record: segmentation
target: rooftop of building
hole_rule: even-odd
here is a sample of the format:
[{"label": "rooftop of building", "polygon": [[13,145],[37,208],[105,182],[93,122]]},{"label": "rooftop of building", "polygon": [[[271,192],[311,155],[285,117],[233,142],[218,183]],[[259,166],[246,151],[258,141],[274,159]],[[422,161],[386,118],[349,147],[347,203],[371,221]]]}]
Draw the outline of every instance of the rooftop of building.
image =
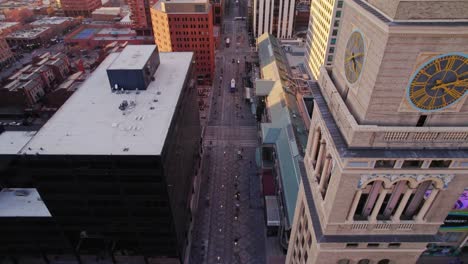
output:
[{"label": "rooftop of building", "polygon": [[206,0],[179,0],[175,1],[167,0],[161,0],[152,6],[155,9],[167,13],[205,13],[209,12],[209,2]]},{"label": "rooftop of building", "polygon": [[157,49],[157,45],[128,45],[120,54],[118,58],[107,68],[110,70],[133,69],[142,69],[150,58],[153,52]]},{"label": "rooftop of building", "polygon": [[36,26],[45,25],[59,25],[66,22],[72,21],[75,19],[72,17],[45,17],[43,18],[30,23],[30,25]]},{"label": "rooftop of building", "polygon": [[28,89],[40,86],[42,85],[42,80],[41,82],[40,77],[36,72],[32,72],[27,75],[23,75],[4,86],[3,89],[6,89],[10,91],[17,91],[23,89]]},{"label": "rooftop of building", "polygon": [[85,80],[87,75],[83,72],[79,71],[71,75],[55,89],[57,90],[62,89],[70,91],[74,91],[78,89],[78,88]]},{"label": "rooftop of building", "polygon": [[257,95],[267,95],[267,105],[270,121],[261,124],[262,138],[264,144],[274,144],[276,147],[276,151],[279,163],[280,175],[286,203],[287,216],[290,226],[292,224],[301,174],[299,165],[303,158],[303,152],[307,143],[307,130],[301,117],[300,117],[298,104],[295,96],[291,89],[293,84],[290,80],[292,75],[286,56],[277,38],[272,35],[265,33],[258,38],[258,51],[262,76],[261,89],[261,94],[257,91]]},{"label": "rooftop of building", "polygon": [[127,35],[136,34],[136,32],[130,28],[113,28],[109,27],[107,28],[103,28],[99,31],[98,31],[96,35],[122,35],[126,34]]},{"label": "rooftop of building", "polygon": [[[42,128],[30,142],[22,153],[45,155],[160,155],[168,132],[171,121],[193,57],[193,52],[160,53],[160,64],[154,76],[155,80],[150,83],[146,90],[119,92],[112,92],[106,71],[108,67],[123,56],[132,56],[131,51],[153,50],[155,46],[150,44],[149,47],[128,45],[122,53],[113,53],[108,56],[82,85]],[[124,111],[119,110],[119,106],[125,100],[129,103],[129,107]]]},{"label": "rooftop of building", "polygon": [[50,29],[50,27],[35,27],[37,28],[30,29],[26,29],[20,30],[13,32],[6,37],[9,38],[26,38],[24,39],[32,38],[36,37],[40,35],[46,31]]},{"label": "rooftop of building", "polygon": [[20,151],[32,138],[35,135],[36,131],[5,131],[2,133],[0,133],[0,154],[3,155],[10,155],[19,153]]},{"label": "rooftop of building", "polygon": [[42,200],[38,192],[35,188],[5,188],[0,190],[0,217],[52,217],[48,209],[45,204]]},{"label": "rooftop of building", "polygon": [[100,40],[135,40],[133,39],[142,40],[150,40],[154,37],[150,36],[138,36],[135,30],[128,28],[115,28],[108,24],[104,24],[97,27],[91,27],[84,25],[80,27],[66,36],[65,41],[67,42],[77,40],[89,39]]},{"label": "rooftop of building", "polygon": [[17,22],[0,22],[0,32],[8,28],[19,25],[21,23]]},{"label": "rooftop of building", "polygon": [[116,16],[120,15],[122,11],[121,7],[100,7],[92,12],[93,15],[112,15]]}]

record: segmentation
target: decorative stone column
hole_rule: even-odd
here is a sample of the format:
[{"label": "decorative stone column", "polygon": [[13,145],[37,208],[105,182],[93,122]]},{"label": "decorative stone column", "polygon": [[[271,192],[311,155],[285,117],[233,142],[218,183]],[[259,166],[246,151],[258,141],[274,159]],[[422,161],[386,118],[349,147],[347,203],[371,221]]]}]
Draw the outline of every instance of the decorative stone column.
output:
[{"label": "decorative stone column", "polygon": [[432,206],[433,201],[437,195],[439,191],[439,189],[433,189],[431,192],[431,193],[424,203],[422,207],[417,214],[414,219],[418,222],[421,222],[426,214],[430,206],[431,204]]},{"label": "decorative stone column", "polygon": [[314,177],[317,178],[320,172],[320,168],[322,163],[323,157],[326,150],[325,151],[326,145],[325,140],[322,140],[320,143],[320,147],[314,172]]},{"label": "decorative stone column", "polygon": [[408,188],[404,194],[401,201],[397,208],[397,209],[391,219],[394,222],[399,222],[400,220],[401,215],[408,202],[410,197],[414,190],[415,189],[409,188]]},{"label": "decorative stone column", "polygon": [[369,217],[369,222],[376,222],[378,213],[380,210],[387,193],[391,190],[389,189],[385,189],[385,188],[381,190],[378,198],[374,206],[374,208],[370,216]]},{"label": "decorative stone column", "polygon": [[360,199],[362,194],[362,189],[358,189],[354,197],[354,199],[349,212],[348,213],[347,220],[348,222],[352,222],[354,217],[355,211],[356,210]]},{"label": "decorative stone column", "polygon": [[320,135],[320,129],[318,128],[316,128],[314,134],[313,140],[312,143],[310,155],[309,157],[312,162],[315,156],[318,150],[319,141]]},{"label": "decorative stone column", "polygon": [[319,187],[320,191],[323,191],[326,183],[328,179],[329,172],[331,168],[332,163],[331,162],[332,157],[328,154],[325,159],[322,172],[320,178]]}]

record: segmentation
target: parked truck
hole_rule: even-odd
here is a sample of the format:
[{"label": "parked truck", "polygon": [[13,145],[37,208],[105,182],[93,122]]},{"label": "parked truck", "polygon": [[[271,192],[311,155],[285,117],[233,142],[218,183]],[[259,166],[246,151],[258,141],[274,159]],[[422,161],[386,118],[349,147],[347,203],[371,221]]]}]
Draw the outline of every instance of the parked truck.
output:
[{"label": "parked truck", "polygon": [[231,93],[235,92],[236,87],[235,85],[235,81],[234,77],[231,81],[230,90]]},{"label": "parked truck", "polygon": [[226,47],[228,48],[230,45],[230,38],[226,38],[225,43]]}]

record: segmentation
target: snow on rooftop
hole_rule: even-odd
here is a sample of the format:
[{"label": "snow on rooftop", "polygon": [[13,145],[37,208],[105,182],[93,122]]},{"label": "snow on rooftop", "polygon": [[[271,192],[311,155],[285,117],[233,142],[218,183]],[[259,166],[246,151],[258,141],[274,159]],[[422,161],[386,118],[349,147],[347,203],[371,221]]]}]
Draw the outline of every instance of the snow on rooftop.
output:
[{"label": "snow on rooftop", "polygon": [[[106,70],[119,57],[119,53],[111,53],[81,86],[42,128],[24,149],[23,153],[45,155],[49,154],[92,155],[160,155],[162,150],[177,103],[193,56],[193,52],[171,52],[169,53],[160,53],[160,64],[154,76],[156,81],[151,82],[147,89],[142,91],[129,91],[125,93],[112,93]],[[126,99],[130,106],[127,110],[121,111],[118,106]],[[145,45],[133,46],[129,45],[130,49],[143,51],[149,48]],[[131,106],[131,101],[135,101],[135,107]]]},{"label": "snow on rooftop", "polygon": [[36,133],[36,131],[6,131],[0,134],[0,154],[15,154],[19,153],[22,148],[27,144]]},{"label": "snow on rooftop", "polygon": [[35,188],[5,188],[0,191],[0,217],[52,217],[48,209],[42,200],[39,194]]},{"label": "snow on rooftop", "polygon": [[149,59],[151,55],[156,48],[156,45],[128,45],[120,54],[118,58],[107,68],[110,69],[142,69],[146,63]]}]

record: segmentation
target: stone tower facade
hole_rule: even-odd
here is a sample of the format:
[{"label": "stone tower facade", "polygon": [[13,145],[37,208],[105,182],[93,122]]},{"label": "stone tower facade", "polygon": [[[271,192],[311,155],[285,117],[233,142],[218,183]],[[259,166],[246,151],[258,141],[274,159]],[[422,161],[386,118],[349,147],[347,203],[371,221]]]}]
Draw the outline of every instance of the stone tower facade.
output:
[{"label": "stone tower facade", "polygon": [[307,176],[302,177],[287,256],[287,263],[338,264],[362,264],[415,263],[428,244],[442,241],[436,232],[460,195],[468,185],[468,68],[468,1],[431,1],[345,0],[343,14],[333,67],[322,67],[318,83],[310,83],[315,101],[304,163]]}]

